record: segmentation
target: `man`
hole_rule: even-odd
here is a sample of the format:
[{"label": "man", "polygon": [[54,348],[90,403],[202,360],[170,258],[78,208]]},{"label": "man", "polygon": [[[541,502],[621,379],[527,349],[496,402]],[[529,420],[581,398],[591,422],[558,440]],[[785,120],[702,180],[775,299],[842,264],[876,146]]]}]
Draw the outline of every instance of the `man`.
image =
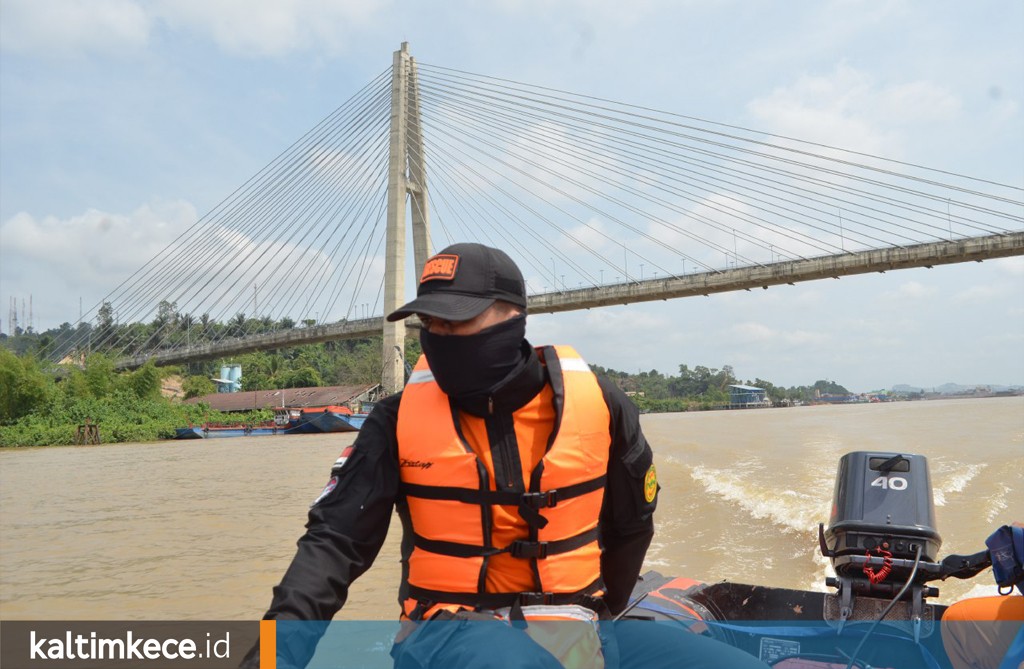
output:
[{"label": "man", "polygon": [[1024,669],[1024,597],[1018,596],[1024,593],[1024,523],[1016,522],[1011,526],[1001,526],[985,540],[992,566],[992,572],[1000,591],[1000,596],[969,598],[954,603],[944,612],[941,623],[941,633],[944,647],[954,669]]},{"label": "man", "polygon": [[[399,592],[403,628],[392,651],[397,667],[560,667],[564,665],[620,667],[765,667],[749,655],[704,637],[642,621],[610,622],[626,606],[651,540],[658,489],[651,450],[640,429],[637,409],[614,384],[596,377],[579,355],[567,347],[533,348],[525,339],[526,289],[520,270],[503,251],[477,244],[454,244],[426,261],[416,298],[387,317],[393,321],[416,314],[421,320],[422,357],[403,392],[379,401],[315,505],[293,562],[275,592],[267,618],[328,621],[343,606],[351,583],[370,567],[384,540],[393,506],[403,519],[403,577]],[[559,649],[560,640],[541,640],[538,612],[579,623],[580,638]],[[316,639],[278,644],[279,664],[306,665]]]},{"label": "man", "polygon": [[944,646],[953,669],[1024,669],[1024,597],[1011,594],[1006,596],[997,596],[970,598],[956,602],[944,612],[941,623],[941,632]]}]

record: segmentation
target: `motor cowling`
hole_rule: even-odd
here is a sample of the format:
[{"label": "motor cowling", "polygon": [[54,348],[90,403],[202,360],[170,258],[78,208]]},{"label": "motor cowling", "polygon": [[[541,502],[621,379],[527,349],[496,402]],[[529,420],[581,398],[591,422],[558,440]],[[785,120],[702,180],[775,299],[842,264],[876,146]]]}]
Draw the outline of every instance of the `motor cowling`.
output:
[{"label": "motor cowling", "polygon": [[851,557],[878,553],[881,548],[889,552],[895,560],[914,560],[919,545],[921,562],[935,562],[942,542],[936,527],[933,497],[927,459],[920,455],[870,451],[857,451],[846,454],[840,459],[835,485],[831,517],[824,536],[837,575],[851,574],[862,569],[862,563],[851,564]]}]

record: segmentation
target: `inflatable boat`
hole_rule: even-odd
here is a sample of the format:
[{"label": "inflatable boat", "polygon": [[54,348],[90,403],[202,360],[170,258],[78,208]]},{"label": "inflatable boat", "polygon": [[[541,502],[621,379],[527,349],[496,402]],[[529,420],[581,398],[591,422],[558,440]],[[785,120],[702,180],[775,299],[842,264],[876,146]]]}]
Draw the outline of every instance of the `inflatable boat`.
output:
[{"label": "inflatable boat", "polygon": [[941,539],[935,528],[931,483],[926,459],[919,455],[861,451],[844,455],[840,462],[829,525],[819,525],[819,549],[831,562],[837,575],[825,579],[826,592],[813,592],[729,582],[707,583],[649,572],[642,576],[622,617],[648,619],[682,626],[695,633],[708,635],[741,649],[780,669],[842,669],[852,667],[883,669],[945,669],[950,666],[943,648],[940,621],[947,606],[933,601],[940,591],[929,582],[949,578],[971,578],[992,564],[987,550],[968,556],[952,555],[938,561]]}]

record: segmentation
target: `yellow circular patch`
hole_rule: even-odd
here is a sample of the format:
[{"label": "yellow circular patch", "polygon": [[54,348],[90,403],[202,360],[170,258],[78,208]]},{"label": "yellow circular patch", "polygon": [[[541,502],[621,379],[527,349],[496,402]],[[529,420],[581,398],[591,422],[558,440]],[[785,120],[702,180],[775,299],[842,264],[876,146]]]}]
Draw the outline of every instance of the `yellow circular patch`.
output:
[{"label": "yellow circular patch", "polygon": [[652,464],[645,475],[644,482],[644,495],[646,502],[651,503],[654,499],[656,495],[658,487],[655,466]]}]

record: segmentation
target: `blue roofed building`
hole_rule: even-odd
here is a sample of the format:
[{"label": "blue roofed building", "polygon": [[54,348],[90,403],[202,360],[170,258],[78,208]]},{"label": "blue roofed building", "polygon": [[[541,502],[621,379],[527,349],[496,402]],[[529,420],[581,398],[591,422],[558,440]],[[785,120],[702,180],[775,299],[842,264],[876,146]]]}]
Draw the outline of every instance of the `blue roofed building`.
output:
[{"label": "blue roofed building", "polygon": [[771,403],[767,396],[767,392],[765,389],[744,385],[729,385],[730,397],[730,403],[729,408],[749,408],[770,407]]}]

